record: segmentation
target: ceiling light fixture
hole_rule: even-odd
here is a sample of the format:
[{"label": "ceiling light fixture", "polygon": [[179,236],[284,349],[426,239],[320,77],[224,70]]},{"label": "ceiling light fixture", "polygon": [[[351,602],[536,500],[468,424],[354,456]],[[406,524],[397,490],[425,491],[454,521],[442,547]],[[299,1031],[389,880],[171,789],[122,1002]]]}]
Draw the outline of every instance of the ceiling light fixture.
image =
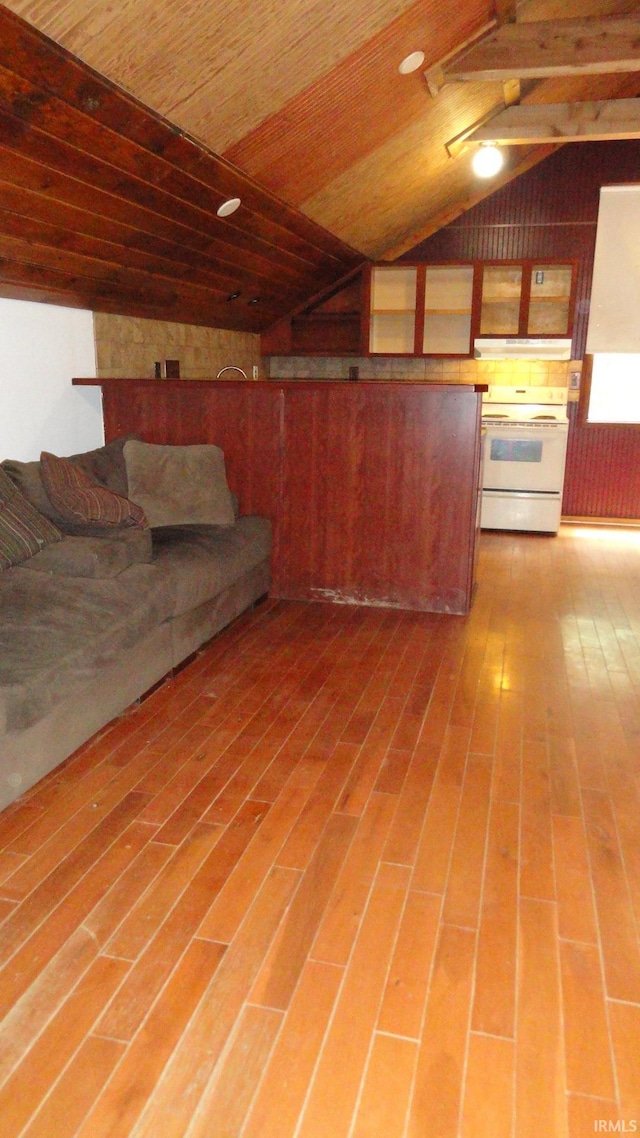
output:
[{"label": "ceiling light fixture", "polygon": [[492,143],[481,144],[472,159],[472,168],[476,176],[484,178],[492,177],[499,172],[503,165],[504,159],[500,150]]},{"label": "ceiling light fixture", "polygon": [[241,199],[236,197],[237,198],[231,198],[222,203],[216,212],[219,217],[226,217],[234,213],[239,207],[241,203]]},{"label": "ceiling light fixture", "polygon": [[415,51],[406,56],[399,65],[398,69],[399,73],[404,75],[409,74],[419,69],[424,64],[425,58],[424,52],[420,51]]}]

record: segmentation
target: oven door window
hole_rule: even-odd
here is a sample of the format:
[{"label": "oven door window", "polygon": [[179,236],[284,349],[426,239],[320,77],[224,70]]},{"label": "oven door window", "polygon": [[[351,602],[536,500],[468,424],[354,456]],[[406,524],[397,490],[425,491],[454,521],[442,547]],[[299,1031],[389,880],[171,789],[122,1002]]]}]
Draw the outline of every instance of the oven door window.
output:
[{"label": "oven door window", "polygon": [[542,440],[493,438],[490,447],[490,461],[538,463],[542,462],[543,446]]}]

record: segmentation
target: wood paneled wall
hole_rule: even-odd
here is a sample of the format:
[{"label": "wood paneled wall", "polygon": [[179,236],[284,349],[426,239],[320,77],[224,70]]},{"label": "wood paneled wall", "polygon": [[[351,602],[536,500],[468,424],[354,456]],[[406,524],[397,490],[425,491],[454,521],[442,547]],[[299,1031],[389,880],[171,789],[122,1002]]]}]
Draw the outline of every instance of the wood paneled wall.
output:
[{"label": "wood paneled wall", "polygon": [[92,382],[102,384],[106,439],[131,432],[148,442],[179,444],[213,442],[224,449],[229,485],[239,495],[241,511],[269,516],[274,525],[273,596],[315,599],[457,613],[469,611],[473,589],[479,476],[481,387],[382,383],[161,382],[109,379]]},{"label": "wood paneled wall", "polygon": [[[578,265],[573,351],[573,358],[583,358],[586,341],[600,186],[640,181],[640,140],[568,145],[547,160],[501,189],[416,248],[403,259],[432,261],[481,260],[508,260],[528,257],[577,259]],[[572,516],[615,518],[640,518],[640,497],[637,472],[640,466],[640,431],[625,427],[579,427],[574,407],[571,414],[563,513]]]},{"label": "wood paneled wall", "polygon": [[581,425],[578,419],[578,404],[569,404],[570,428],[563,502],[563,514],[570,516],[628,519],[640,519],[640,429],[632,426],[622,427]]}]

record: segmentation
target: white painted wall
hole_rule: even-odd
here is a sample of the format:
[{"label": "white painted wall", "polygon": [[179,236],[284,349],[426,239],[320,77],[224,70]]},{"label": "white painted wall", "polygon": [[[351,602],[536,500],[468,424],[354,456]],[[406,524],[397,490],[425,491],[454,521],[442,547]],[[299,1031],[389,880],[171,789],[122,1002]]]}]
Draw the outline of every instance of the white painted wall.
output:
[{"label": "white painted wall", "polygon": [[0,459],[11,458],[27,461],[39,458],[43,449],[63,456],[101,446],[104,440],[100,389],[73,387],[70,380],[75,376],[96,377],[93,314],[89,311],[0,298]]}]

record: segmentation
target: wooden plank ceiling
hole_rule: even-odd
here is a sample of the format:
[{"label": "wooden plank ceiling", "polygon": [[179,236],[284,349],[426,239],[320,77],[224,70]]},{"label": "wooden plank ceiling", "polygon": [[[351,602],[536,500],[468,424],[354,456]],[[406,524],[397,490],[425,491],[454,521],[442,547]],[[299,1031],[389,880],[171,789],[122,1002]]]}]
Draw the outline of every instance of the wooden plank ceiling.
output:
[{"label": "wooden plank ceiling", "polygon": [[[0,294],[173,320],[260,331],[349,275],[367,259],[394,258],[552,151],[557,143],[528,134],[508,149],[505,170],[489,184],[477,182],[470,169],[471,146],[450,146],[505,107],[504,78],[446,76],[463,48],[514,20],[517,26],[541,21],[621,17],[637,15],[637,4],[595,0],[462,0],[454,6],[431,0],[253,0],[250,4],[229,0],[10,0],[0,7]],[[522,106],[633,98],[640,93],[638,71],[595,71],[523,78],[519,93]],[[417,49],[425,53],[425,65],[410,75],[399,75],[398,62]],[[239,211],[222,220],[215,211],[226,198],[241,197]],[[431,95],[424,71],[440,69],[446,81]]]}]

